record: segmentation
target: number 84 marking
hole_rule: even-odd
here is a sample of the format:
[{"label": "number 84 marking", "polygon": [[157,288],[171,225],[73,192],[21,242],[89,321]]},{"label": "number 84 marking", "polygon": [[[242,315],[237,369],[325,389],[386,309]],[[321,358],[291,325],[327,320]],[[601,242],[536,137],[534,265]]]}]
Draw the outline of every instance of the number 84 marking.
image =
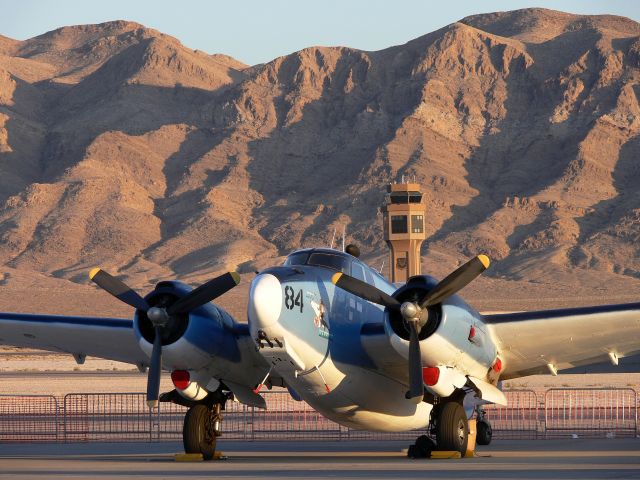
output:
[{"label": "number 84 marking", "polygon": [[303,293],[301,288],[296,294],[294,290],[291,286],[286,286],[284,290],[285,296],[285,306],[288,310],[292,310],[296,307],[299,307],[300,313],[302,313],[304,304],[303,299]]}]

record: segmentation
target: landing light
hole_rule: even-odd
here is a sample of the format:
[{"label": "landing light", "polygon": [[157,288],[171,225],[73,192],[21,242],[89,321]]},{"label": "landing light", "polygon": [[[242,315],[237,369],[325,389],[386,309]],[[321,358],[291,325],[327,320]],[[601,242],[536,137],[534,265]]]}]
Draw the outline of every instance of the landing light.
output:
[{"label": "landing light", "polygon": [[171,373],[171,378],[174,385],[177,389],[182,390],[186,389],[190,383],[190,375],[188,371],[182,370],[176,370]]}]

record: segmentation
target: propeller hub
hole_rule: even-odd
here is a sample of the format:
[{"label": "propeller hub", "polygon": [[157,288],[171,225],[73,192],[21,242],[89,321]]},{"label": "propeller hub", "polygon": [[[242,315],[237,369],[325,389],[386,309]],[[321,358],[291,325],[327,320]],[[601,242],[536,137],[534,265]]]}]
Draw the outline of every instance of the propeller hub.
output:
[{"label": "propeller hub", "polygon": [[417,321],[421,310],[415,303],[411,302],[403,302],[400,308],[401,313],[405,320],[409,321],[413,320]]},{"label": "propeller hub", "polygon": [[147,316],[151,322],[155,327],[161,327],[166,326],[169,320],[169,316],[167,313],[166,309],[158,307],[151,307],[147,312]]}]

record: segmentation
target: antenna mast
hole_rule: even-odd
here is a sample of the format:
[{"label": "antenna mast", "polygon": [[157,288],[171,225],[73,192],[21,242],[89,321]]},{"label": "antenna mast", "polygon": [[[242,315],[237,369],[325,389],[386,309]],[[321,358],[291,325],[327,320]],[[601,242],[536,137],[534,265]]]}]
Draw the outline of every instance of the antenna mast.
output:
[{"label": "antenna mast", "polygon": [[343,228],[342,245],[342,250],[344,253],[345,249],[345,245],[346,229],[346,224]]}]

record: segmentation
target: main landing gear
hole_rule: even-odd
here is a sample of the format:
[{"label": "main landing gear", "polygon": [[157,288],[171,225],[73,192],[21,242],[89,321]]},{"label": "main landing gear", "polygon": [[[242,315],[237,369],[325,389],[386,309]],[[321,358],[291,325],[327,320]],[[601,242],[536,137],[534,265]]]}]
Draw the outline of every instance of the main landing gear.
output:
[{"label": "main landing gear", "polygon": [[467,450],[469,429],[467,418],[465,411],[461,404],[455,401],[449,401],[436,406],[438,410],[436,414],[434,425],[437,447],[440,450],[459,451],[463,457]]},{"label": "main landing gear", "polygon": [[[461,402],[456,399],[450,399],[444,402],[436,404],[433,409],[430,430],[431,436],[423,435],[417,438],[416,442],[410,446],[407,453],[410,458],[425,458],[430,457],[432,451],[458,451],[463,456],[467,453],[469,428],[467,416]],[[477,432],[476,443],[480,445],[489,445],[492,439],[492,427],[483,410],[478,407],[476,411],[476,426]]]},{"label": "main landing gear", "polygon": [[183,424],[183,445],[186,454],[202,454],[203,460],[212,460],[215,455],[217,439],[221,435],[222,413],[225,407],[226,401],[230,398],[230,394],[221,390],[211,393],[201,401],[196,402],[186,399],[175,390],[160,395],[160,402],[169,402],[188,407]]},{"label": "main landing gear", "polygon": [[218,403],[211,407],[204,404],[196,404],[189,408],[185,416],[183,427],[183,442],[185,453],[190,454],[202,454],[204,460],[210,460],[214,458],[217,440],[217,437],[221,435],[221,428],[222,417],[221,413],[222,405]]},{"label": "main landing gear", "polygon": [[469,427],[467,417],[461,402],[450,400],[435,405],[432,414],[430,429],[431,437],[425,435],[419,436],[414,445],[410,446],[408,452],[408,456],[412,458],[426,458],[431,456],[431,452],[436,450],[441,451],[458,451],[463,457],[467,450],[468,443]]}]

